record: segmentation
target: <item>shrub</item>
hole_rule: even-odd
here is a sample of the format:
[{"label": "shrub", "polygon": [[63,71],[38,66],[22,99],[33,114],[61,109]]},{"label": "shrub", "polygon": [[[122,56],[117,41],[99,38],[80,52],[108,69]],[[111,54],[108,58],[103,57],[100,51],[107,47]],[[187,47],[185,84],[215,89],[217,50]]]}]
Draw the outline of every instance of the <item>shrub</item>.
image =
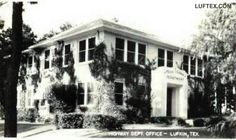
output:
[{"label": "shrub", "polygon": [[92,128],[101,129],[114,130],[118,130],[122,129],[122,125],[120,121],[119,121],[114,117],[106,115],[98,114],[86,114],[84,118],[84,120],[83,127],[86,128]]},{"label": "shrub", "polygon": [[193,120],[193,125],[196,127],[202,127],[206,126],[207,121],[206,118],[197,118]]},{"label": "shrub", "polygon": [[29,109],[28,109],[26,114],[25,121],[34,122],[35,122],[36,118],[40,116],[39,115],[36,109],[35,108],[31,108]]},{"label": "shrub", "polygon": [[182,126],[188,126],[188,125],[182,118],[172,117],[151,117],[151,123],[156,123],[160,124],[173,125],[174,124]]},{"label": "shrub", "polygon": [[20,121],[25,121],[26,119],[27,110],[22,108],[18,109],[17,110],[17,120]]},{"label": "shrub", "polygon": [[57,127],[62,128],[82,128],[83,124],[83,121],[84,115],[79,113],[66,113],[64,114],[56,115],[56,123]]}]

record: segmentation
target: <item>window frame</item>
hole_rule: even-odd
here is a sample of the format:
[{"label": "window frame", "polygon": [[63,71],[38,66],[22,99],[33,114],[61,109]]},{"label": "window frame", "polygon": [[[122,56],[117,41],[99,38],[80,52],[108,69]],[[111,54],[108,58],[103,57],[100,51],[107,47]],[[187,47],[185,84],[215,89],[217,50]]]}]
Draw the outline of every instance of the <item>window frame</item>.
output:
[{"label": "window frame", "polygon": [[[89,49],[89,39],[95,38],[95,45],[94,50],[97,44],[97,40],[96,36],[91,36],[89,37],[83,38],[78,40],[78,62],[79,64],[88,63],[93,61],[93,59],[91,60],[89,60],[89,51],[92,49]],[[81,41],[85,41],[85,49],[86,50],[80,51],[80,43]],[[83,52],[85,53],[85,57],[84,61],[81,62],[80,59],[80,53]]]},{"label": "window frame", "polygon": [[[166,50],[166,67],[171,67],[169,68],[174,67],[174,52],[169,50]],[[172,55],[172,60],[169,60],[168,57],[168,53],[169,51]],[[170,61],[172,66],[168,66],[168,64]]]},{"label": "window frame", "polygon": [[[49,48],[45,50],[44,53],[44,70],[47,70],[51,68],[51,60],[50,56],[51,58],[51,53],[52,53],[50,48]],[[46,52],[49,51],[49,54],[47,59],[46,58]],[[48,68],[46,68],[45,69],[46,63],[48,60]]]},{"label": "window frame", "polygon": [[[165,67],[166,65],[165,61],[166,53],[165,54],[166,50],[162,48],[158,48],[157,52],[158,50],[157,55],[157,59],[158,57],[157,62],[157,66],[160,67]],[[164,54],[163,58],[159,57],[159,50],[163,50],[163,54]],[[159,64],[159,60],[163,61],[163,65],[160,66]]]},{"label": "window frame", "polygon": [[[63,66],[62,64],[63,67],[67,67],[69,63],[69,61],[67,65],[66,63],[66,57],[69,55],[70,55],[70,54],[72,51],[72,43],[68,43],[63,46],[63,51],[62,55],[63,63],[62,62]],[[69,54],[65,54],[67,53],[66,52],[66,46],[69,46],[70,50]]]},{"label": "window frame", "polygon": [[[124,80],[115,80],[114,85],[114,92],[115,100],[115,104],[119,106],[123,106],[125,104],[124,101],[124,96],[125,88],[125,84]],[[115,83],[122,83],[122,87],[123,89],[122,88],[123,93],[116,93],[116,92],[115,89],[116,91],[115,87]],[[122,104],[121,105],[116,102],[116,94],[118,95],[122,95]]]}]

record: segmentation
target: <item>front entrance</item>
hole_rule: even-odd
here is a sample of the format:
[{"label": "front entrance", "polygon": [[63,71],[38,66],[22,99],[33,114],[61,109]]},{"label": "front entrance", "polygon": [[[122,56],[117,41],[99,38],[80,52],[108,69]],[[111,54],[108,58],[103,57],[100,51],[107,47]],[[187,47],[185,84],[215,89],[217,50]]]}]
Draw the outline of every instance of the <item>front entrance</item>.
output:
[{"label": "front entrance", "polygon": [[167,108],[166,112],[167,110],[166,115],[168,116],[172,116],[173,115],[172,112],[172,103],[173,105],[172,101],[173,103],[172,99],[173,101],[172,95],[173,97],[173,88],[168,87],[167,90]]}]

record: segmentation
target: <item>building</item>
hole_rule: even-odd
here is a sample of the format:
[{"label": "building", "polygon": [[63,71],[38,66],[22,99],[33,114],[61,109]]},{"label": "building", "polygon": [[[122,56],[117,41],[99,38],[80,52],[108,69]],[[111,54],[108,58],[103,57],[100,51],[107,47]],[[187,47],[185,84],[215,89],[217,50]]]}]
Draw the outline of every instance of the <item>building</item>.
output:
[{"label": "building", "polygon": [[[190,52],[179,47],[158,40],[155,36],[115,23],[100,19],[87,24],[70,29],[55,36],[49,39],[30,46],[28,50],[24,51],[24,55],[26,56],[26,62],[25,87],[26,90],[22,90],[22,85],[19,84],[18,89],[18,95],[17,108],[34,108],[36,99],[40,115],[45,116],[50,115],[50,109],[48,101],[45,100],[44,93],[48,90],[47,86],[51,84],[52,78],[47,78],[51,76],[57,77],[52,70],[53,64],[53,60],[55,56],[55,50],[58,46],[62,47],[61,62],[61,67],[64,68],[68,67],[70,52],[73,54],[74,66],[74,72],[75,82],[78,87],[82,85],[83,89],[76,93],[79,95],[75,105],[86,106],[90,106],[92,100],[90,95],[97,94],[93,91],[95,78],[90,73],[89,65],[92,61],[95,46],[102,42],[107,46],[108,55],[116,55],[117,60],[138,65],[143,65],[147,63],[147,60],[157,60],[156,69],[151,72],[151,96],[152,116],[171,116],[187,118],[188,106],[188,83],[187,76],[199,77],[203,77],[203,62],[200,58],[196,58],[190,55]],[[123,96],[125,88],[124,79],[117,79],[115,83],[115,98],[117,105],[123,105],[124,103]],[[63,73],[61,82],[65,85],[69,85],[71,80],[68,73]],[[35,86],[33,75],[36,75],[41,78],[36,87]]]}]

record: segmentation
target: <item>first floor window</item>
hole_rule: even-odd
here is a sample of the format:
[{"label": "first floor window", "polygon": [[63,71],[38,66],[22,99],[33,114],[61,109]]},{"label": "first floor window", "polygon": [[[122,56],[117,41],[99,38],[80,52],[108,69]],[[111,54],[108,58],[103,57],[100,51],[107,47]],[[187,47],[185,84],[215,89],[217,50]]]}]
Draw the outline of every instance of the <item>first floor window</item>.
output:
[{"label": "first floor window", "polygon": [[123,83],[121,82],[115,82],[115,103],[118,105],[123,105]]},{"label": "first floor window", "polygon": [[185,55],[183,57],[183,69],[188,75],[189,71],[188,73],[189,63],[189,56]]},{"label": "first floor window", "polygon": [[28,68],[31,68],[33,64],[33,57],[31,55],[28,59]]},{"label": "first floor window", "polygon": [[196,63],[196,59],[192,57],[191,56],[191,60],[190,63],[191,61],[190,65],[191,63],[190,72],[191,75],[195,75],[196,73],[196,65],[195,67]]},{"label": "first floor window", "polygon": [[78,105],[84,105],[85,104],[84,100],[85,96],[85,87],[84,89],[85,85],[83,83],[79,83],[78,86],[78,92],[77,101]]},{"label": "first floor window", "polygon": [[158,67],[166,65],[165,64],[165,50],[163,49],[158,49]]},{"label": "first floor window", "polygon": [[28,93],[27,97],[28,95],[27,100],[28,104],[26,105],[31,106],[31,97],[32,91],[30,90],[29,89]]},{"label": "first floor window", "polygon": [[93,83],[87,83],[87,93],[88,97],[87,95],[88,100],[87,98],[87,104],[93,104],[93,102],[94,96],[93,98],[94,88]]}]

